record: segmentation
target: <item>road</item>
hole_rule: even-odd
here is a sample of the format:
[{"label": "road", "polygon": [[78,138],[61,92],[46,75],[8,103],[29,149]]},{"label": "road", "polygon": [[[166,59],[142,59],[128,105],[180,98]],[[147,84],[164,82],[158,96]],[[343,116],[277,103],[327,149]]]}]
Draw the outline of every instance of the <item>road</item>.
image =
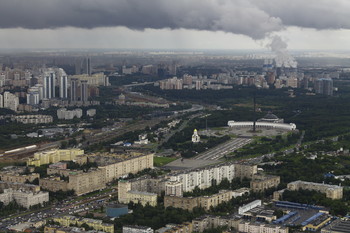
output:
[{"label": "road", "polygon": [[221,144],[213,148],[206,151],[195,157],[195,159],[204,160],[219,160],[225,156],[226,155],[250,143],[253,140],[250,138],[236,138]]}]

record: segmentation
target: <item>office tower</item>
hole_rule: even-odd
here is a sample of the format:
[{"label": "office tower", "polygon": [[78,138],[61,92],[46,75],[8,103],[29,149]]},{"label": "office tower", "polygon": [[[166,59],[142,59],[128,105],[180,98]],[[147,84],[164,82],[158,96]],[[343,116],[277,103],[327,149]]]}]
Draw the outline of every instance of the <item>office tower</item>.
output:
[{"label": "office tower", "polygon": [[44,98],[47,99],[55,98],[55,73],[52,71],[48,71],[50,72],[45,72],[44,77]]},{"label": "office tower", "polygon": [[67,99],[68,97],[68,78],[66,74],[64,73],[65,74],[61,74],[59,78],[59,97],[63,99]]},{"label": "office tower", "polygon": [[70,100],[73,101],[78,101],[77,91],[78,85],[79,80],[74,78],[71,79],[70,92]]},{"label": "office tower", "polygon": [[86,80],[82,80],[80,84],[80,100],[84,102],[87,102],[88,100],[88,85]]},{"label": "office tower", "polygon": [[314,87],[316,93],[321,94],[328,95],[332,96],[333,94],[333,80],[329,78],[322,78],[315,80]]}]

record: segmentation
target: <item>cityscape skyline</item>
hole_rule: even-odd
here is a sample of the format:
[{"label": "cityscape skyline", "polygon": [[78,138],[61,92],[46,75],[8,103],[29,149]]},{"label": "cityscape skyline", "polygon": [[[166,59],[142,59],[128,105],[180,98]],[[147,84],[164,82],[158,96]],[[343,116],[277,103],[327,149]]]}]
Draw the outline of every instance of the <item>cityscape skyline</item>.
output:
[{"label": "cityscape skyline", "polygon": [[89,233],[264,233],[268,232],[281,233],[312,232],[331,233],[350,232],[350,25],[350,2],[345,0],[146,0],[0,0],[0,232]]}]

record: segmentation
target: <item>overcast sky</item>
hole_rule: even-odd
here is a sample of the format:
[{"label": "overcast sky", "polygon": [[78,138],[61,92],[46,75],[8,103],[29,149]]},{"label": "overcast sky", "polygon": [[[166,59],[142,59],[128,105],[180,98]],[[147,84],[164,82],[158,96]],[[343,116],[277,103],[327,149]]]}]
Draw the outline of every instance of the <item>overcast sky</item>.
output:
[{"label": "overcast sky", "polygon": [[346,0],[7,0],[0,0],[0,48],[118,48],[203,49],[264,49],[273,35],[280,35],[287,43],[289,49],[305,49],[328,50],[339,49],[350,50],[350,1]]}]

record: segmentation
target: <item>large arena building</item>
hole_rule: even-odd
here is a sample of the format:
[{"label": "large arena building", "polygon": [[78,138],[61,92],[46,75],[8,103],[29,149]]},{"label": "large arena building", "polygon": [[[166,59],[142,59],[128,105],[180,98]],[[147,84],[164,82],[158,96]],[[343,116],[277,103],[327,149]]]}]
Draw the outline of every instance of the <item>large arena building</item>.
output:
[{"label": "large arena building", "polygon": [[[255,124],[256,128],[268,128],[285,130],[292,131],[296,130],[296,124],[292,123],[284,123],[283,119],[278,118],[278,117],[270,112],[262,118],[256,121]],[[232,128],[253,128],[254,122],[255,121],[243,121],[239,122],[235,121],[228,121],[228,126]]]}]

